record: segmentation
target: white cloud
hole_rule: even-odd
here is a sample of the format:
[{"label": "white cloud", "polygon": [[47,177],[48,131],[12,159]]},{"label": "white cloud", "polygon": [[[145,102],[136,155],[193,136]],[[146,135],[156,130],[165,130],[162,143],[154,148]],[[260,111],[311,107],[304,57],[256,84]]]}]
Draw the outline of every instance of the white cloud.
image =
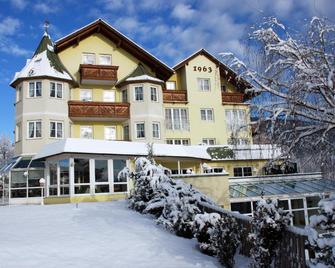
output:
[{"label": "white cloud", "polygon": [[25,0],[10,0],[11,4],[16,8],[20,10],[22,10],[26,7],[27,3]]},{"label": "white cloud", "polygon": [[177,4],[173,9],[171,15],[176,18],[182,20],[188,20],[194,18],[194,17],[197,12],[190,6],[192,5],[188,5],[181,3],[179,4]]},{"label": "white cloud", "polygon": [[4,35],[2,36],[8,35],[12,35],[16,32],[20,25],[20,21],[18,19],[10,17],[7,17],[0,21],[0,35]]},{"label": "white cloud", "polygon": [[34,5],[35,12],[36,11],[45,14],[49,14],[58,12],[60,9],[58,5],[60,3],[53,0],[48,0],[50,1],[39,2]]}]

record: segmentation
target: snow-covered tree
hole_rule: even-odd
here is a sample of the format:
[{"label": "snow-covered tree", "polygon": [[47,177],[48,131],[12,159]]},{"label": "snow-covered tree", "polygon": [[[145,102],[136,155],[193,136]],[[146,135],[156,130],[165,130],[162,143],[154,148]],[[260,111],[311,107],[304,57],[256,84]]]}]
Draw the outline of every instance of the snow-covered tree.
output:
[{"label": "snow-covered tree", "polygon": [[283,231],[290,223],[290,215],[288,212],[284,212],[282,208],[278,208],[278,201],[276,200],[267,199],[267,200],[262,199],[257,203],[257,207],[255,211],[251,221],[252,227],[251,233],[249,235],[249,239],[252,245],[251,251],[252,267],[263,268],[271,267],[274,256],[275,256],[278,244],[282,237]]},{"label": "snow-covered tree", "polygon": [[311,157],[310,161],[318,162],[324,166],[328,164],[329,168],[333,168],[334,162],[333,156],[335,151],[335,25],[325,19],[313,17],[307,25],[296,31],[287,28],[275,18],[268,18],[265,22],[254,28],[250,36],[250,49],[255,48],[259,57],[252,62],[262,62],[257,66],[248,66],[229,53],[222,53],[224,61],[239,73],[239,77],[249,81],[252,86],[250,90],[254,95],[259,95],[253,101],[256,105],[255,114],[263,121],[269,122],[267,130],[268,134],[274,137],[277,144],[281,144],[287,155],[293,153],[297,155],[302,148],[308,151]]},{"label": "snow-covered tree", "polygon": [[203,214],[198,214],[196,215],[194,220],[193,231],[199,243],[199,247],[202,252],[209,255],[216,255],[217,251],[216,244],[215,246],[214,239],[214,233],[218,222],[221,218],[221,216],[217,213],[205,213]]},{"label": "snow-covered tree", "polygon": [[310,217],[310,225],[306,227],[308,234],[308,246],[313,250],[315,254],[315,258],[311,259],[311,267],[335,267],[335,195],[333,195],[329,198],[320,200],[319,205],[320,209],[319,211],[319,215],[314,215]]},{"label": "snow-covered tree", "polygon": [[10,140],[10,138],[4,135],[1,135],[0,138],[0,166],[4,164],[6,161],[14,156],[14,147]]}]

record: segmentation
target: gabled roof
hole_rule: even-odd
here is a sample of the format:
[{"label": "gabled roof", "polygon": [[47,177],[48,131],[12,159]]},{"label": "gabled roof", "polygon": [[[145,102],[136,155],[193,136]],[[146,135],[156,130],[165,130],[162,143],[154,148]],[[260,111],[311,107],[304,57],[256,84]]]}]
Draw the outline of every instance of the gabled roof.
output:
[{"label": "gabled roof", "polygon": [[139,63],[137,67],[128,75],[118,82],[118,83],[115,85],[120,87],[126,84],[134,82],[150,82],[158,84],[161,84],[165,82],[161,80],[152,76],[148,70],[142,65],[144,64]]},{"label": "gabled roof", "polygon": [[165,81],[173,74],[173,70],[167,65],[157,58],[151,54],[139,45],[124,35],[102,19],[97,19],[97,20],[81,28],[58,40],[56,42],[55,48],[57,53],[73,45],[78,44],[82,40],[86,38],[95,33],[99,33],[103,35],[112,41],[118,47],[122,48],[131,54],[136,58],[151,68],[155,72],[157,77]]},{"label": "gabled roof", "polygon": [[60,60],[58,56],[54,51],[54,47],[49,35],[45,33],[42,38],[31,60],[27,60],[25,67],[21,71],[16,73],[10,85],[14,88],[17,84],[17,83],[24,79],[31,78],[44,78],[42,77],[54,78],[62,80],[66,80],[73,83],[73,79]]},{"label": "gabled roof", "polygon": [[206,57],[217,65],[220,69],[220,75],[224,77],[229,82],[236,86],[239,91],[243,91],[247,88],[251,88],[251,85],[245,80],[240,78],[239,79],[237,74],[213,55],[203,48],[202,48],[197,51],[175,65],[173,68],[176,71],[181,68],[188,64],[189,62],[190,61],[200,55],[202,55]]}]

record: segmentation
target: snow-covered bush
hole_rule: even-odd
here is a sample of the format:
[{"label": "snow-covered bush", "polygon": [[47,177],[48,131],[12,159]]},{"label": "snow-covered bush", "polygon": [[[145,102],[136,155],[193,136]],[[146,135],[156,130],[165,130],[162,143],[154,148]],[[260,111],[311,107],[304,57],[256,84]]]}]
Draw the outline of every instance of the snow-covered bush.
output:
[{"label": "snow-covered bush", "polygon": [[202,252],[209,255],[216,255],[217,251],[217,250],[214,243],[213,236],[215,229],[216,225],[221,218],[221,216],[217,213],[203,213],[205,214],[200,214],[196,215],[194,220],[193,231],[199,243],[199,247]]},{"label": "snow-covered bush", "polygon": [[196,214],[204,212],[200,203],[208,203],[210,206],[215,204],[209,198],[182,181],[175,181],[170,176],[171,172],[162,166],[155,163],[153,159],[149,159],[141,157],[135,161],[135,172],[130,175],[134,180],[134,187],[129,198],[129,207],[143,213],[149,213],[157,216],[157,223],[161,224],[171,231],[180,236],[191,238],[193,235],[193,221]]},{"label": "snow-covered bush", "polygon": [[237,223],[236,219],[228,215],[224,215],[217,221],[212,237],[212,239],[217,252],[217,256],[221,264],[222,264],[226,267],[234,267],[234,257],[238,248],[240,244],[240,238],[242,230],[242,227]]},{"label": "snow-covered bush", "polygon": [[[320,200],[319,205],[320,209],[319,211],[319,215],[314,215],[310,217],[310,225],[305,228],[308,232],[308,239],[307,243],[309,247],[313,250],[315,254],[315,258],[311,260],[311,267],[335,267],[335,202],[335,195],[333,195],[329,198]],[[321,233],[319,235],[318,231]]]},{"label": "snow-covered bush", "polygon": [[252,230],[249,235],[249,239],[252,245],[251,251],[252,267],[257,267],[264,268],[271,267],[273,259],[276,254],[278,243],[281,240],[283,232],[289,224],[291,215],[287,212],[283,212],[282,208],[278,208],[278,201],[276,200],[267,199],[267,200],[262,199],[258,202],[257,207],[251,222],[252,226]]}]

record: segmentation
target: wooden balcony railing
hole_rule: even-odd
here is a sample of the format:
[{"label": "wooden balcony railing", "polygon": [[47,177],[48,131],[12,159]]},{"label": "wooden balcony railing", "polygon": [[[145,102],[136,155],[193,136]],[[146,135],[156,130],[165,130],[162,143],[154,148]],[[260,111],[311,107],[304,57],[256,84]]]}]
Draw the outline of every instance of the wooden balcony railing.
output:
[{"label": "wooden balcony railing", "polygon": [[99,84],[110,85],[115,84],[118,78],[117,75],[118,66],[104,65],[81,64],[80,67],[80,75],[81,83],[84,84]]},{"label": "wooden balcony railing", "polygon": [[166,103],[186,103],[188,102],[187,95],[187,91],[185,90],[163,90],[163,102]]},{"label": "wooden balcony railing", "polygon": [[129,113],[130,107],[129,103],[102,102],[95,102],[73,101],[68,102],[69,117],[72,119],[78,119],[82,120],[83,119],[88,120],[94,118],[94,120],[98,119],[99,120],[112,120],[129,119]]},{"label": "wooden balcony railing", "polygon": [[223,92],[221,93],[222,97],[222,103],[243,103],[244,101],[244,95],[243,93],[235,92]]}]

